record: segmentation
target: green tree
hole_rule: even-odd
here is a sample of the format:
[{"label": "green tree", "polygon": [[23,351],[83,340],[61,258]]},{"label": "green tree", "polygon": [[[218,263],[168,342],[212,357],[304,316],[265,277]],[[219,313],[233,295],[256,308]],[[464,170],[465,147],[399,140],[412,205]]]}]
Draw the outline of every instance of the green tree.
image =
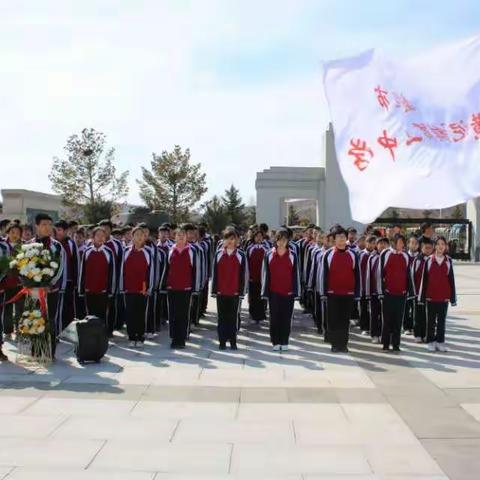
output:
[{"label": "green tree", "polygon": [[225,190],[225,194],[222,198],[222,203],[228,216],[229,222],[234,224],[240,227],[245,224],[246,220],[245,206],[243,202],[238,189],[232,184],[229,189]]},{"label": "green tree", "polygon": [[54,157],[52,169],[49,177],[54,191],[61,195],[64,205],[82,210],[86,221],[93,224],[101,218],[110,217],[119,201],[125,198],[128,193],[128,171],[118,174],[114,164],[115,158],[115,152],[114,148],[107,149],[106,140],[106,135],[91,128],[86,128],[79,134],[70,135],[65,146],[66,158]]},{"label": "green tree", "polygon": [[393,208],[391,208],[390,213],[390,217],[396,219],[398,219],[400,216],[400,214],[397,209]]},{"label": "green tree", "polygon": [[451,218],[456,219],[460,219],[464,217],[464,213],[462,208],[460,205],[456,205],[452,213],[451,214]]},{"label": "green tree", "polygon": [[256,207],[253,205],[245,207],[245,222],[248,226],[252,225],[256,223]]},{"label": "green tree", "polygon": [[201,207],[205,210],[204,211],[202,217],[202,221],[207,224],[209,230],[213,233],[221,233],[225,228],[229,222],[230,219],[221,199],[215,195]]},{"label": "green tree", "polygon": [[186,220],[192,207],[200,200],[207,191],[205,179],[206,174],[201,172],[201,163],[193,164],[190,160],[190,150],[186,149],[184,153],[177,144],[172,152],[163,151],[160,155],[152,153],[151,170],[142,166],[142,180],[136,180],[140,187],[140,197],[151,210],[159,210],[167,212],[170,216],[172,222],[178,223]]}]

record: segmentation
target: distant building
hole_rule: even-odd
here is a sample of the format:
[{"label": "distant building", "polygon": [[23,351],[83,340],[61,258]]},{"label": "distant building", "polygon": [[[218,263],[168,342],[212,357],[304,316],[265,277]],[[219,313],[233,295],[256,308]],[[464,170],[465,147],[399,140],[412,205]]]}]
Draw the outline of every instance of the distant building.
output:
[{"label": "distant building", "polygon": [[64,211],[60,196],[46,193],[22,189],[2,189],[1,193],[3,200],[3,206],[0,215],[0,220],[5,219],[18,219],[23,223],[34,223],[35,216],[39,213],[48,213],[55,221],[60,218]]}]

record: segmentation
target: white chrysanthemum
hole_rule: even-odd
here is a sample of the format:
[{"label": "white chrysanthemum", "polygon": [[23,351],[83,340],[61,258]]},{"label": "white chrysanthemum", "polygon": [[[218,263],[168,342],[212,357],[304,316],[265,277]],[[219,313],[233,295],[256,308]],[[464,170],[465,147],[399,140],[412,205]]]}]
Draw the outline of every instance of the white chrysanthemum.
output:
[{"label": "white chrysanthemum", "polygon": [[17,263],[17,261],[16,260],[12,260],[9,264],[9,268],[12,269],[16,267]]},{"label": "white chrysanthemum", "polygon": [[29,311],[24,311],[23,314],[24,317],[28,317],[29,315]]},{"label": "white chrysanthemum", "polygon": [[35,275],[33,278],[34,281],[38,283],[41,282],[42,278],[40,275]]},{"label": "white chrysanthemum", "polygon": [[41,334],[45,331],[45,327],[46,326],[42,325],[38,327],[37,330],[38,333]]},{"label": "white chrysanthemum", "polygon": [[42,315],[40,310],[34,310],[33,313],[34,317],[39,318],[41,318]]},{"label": "white chrysanthemum", "polygon": [[54,261],[53,261],[51,262],[50,263],[50,267],[54,268],[52,269],[57,269],[58,267],[58,263]]},{"label": "white chrysanthemum", "polygon": [[22,260],[24,257],[25,259],[25,257],[24,253],[19,253],[16,257],[17,260]]}]

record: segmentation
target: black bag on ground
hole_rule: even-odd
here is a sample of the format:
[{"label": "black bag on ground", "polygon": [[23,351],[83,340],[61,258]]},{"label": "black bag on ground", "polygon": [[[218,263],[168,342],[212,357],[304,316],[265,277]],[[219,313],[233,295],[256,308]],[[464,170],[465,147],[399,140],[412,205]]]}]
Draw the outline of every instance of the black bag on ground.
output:
[{"label": "black bag on ground", "polygon": [[104,321],[95,316],[88,316],[83,320],[77,320],[73,322],[68,329],[72,335],[68,335],[70,340],[74,342],[74,352],[79,363],[90,362],[99,362],[108,350],[108,332]]}]

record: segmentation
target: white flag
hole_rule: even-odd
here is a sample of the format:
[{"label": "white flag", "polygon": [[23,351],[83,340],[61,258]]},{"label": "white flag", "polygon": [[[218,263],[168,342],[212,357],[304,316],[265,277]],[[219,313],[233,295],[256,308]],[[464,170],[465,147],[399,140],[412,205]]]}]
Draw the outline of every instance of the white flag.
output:
[{"label": "white flag", "polygon": [[371,50],[354,57],[328,62],[324,64],[324,86],[334,130],[336,151],[340,169],[349,191],[352,219],[362,223],[374,221],[387,207],[426,209],[446,208],[480,195],[480,36],[400,61],[386,57],[377,50]]}]

